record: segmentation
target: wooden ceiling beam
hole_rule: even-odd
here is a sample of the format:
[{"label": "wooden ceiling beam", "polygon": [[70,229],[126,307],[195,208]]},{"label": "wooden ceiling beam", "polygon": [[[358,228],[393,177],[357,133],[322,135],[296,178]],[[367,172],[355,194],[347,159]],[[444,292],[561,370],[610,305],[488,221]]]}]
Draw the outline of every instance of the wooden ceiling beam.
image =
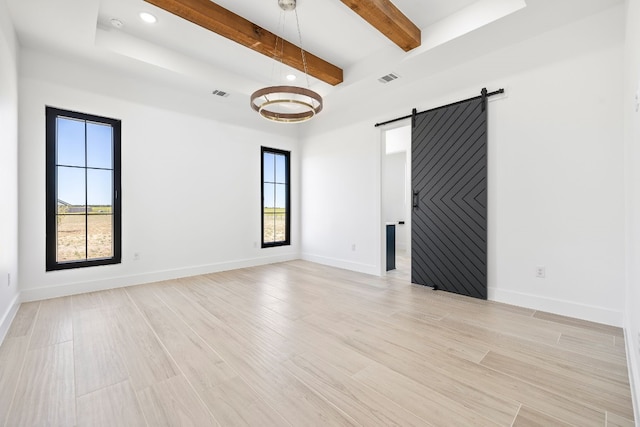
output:
[{"label": "wooden ceiling beam", "polygon": [[421,45],[421,30],[408,18],[389,0],[340,0],[346,5],[379,31],[405,51],[409,51]]},{"label": "wooden ceiling beam", "polygon": [[[226,9],[209,0],[145,0],[145,1],[173,14],[269,57],[273,59],[277,36],[265,29]],[[305,51],[305,56],[308,74],[331,85],[337,85],[343,81],[343,70],[336,66],[310,53]],[[302,72],[305,72],[300,47],[281,38],[279,43],[284,42],[282,51],[283,57],[281,62]]]}]

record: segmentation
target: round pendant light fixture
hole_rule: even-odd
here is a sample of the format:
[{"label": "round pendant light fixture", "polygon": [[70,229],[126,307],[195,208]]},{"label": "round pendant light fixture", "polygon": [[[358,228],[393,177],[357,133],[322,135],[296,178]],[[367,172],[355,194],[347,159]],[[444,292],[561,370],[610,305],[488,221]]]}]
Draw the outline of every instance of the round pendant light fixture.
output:
[{"label": "round pendant light fixture", "polygon": [[[285,123],[295,123],[307,121],[319,113],[323,107],[323,101],[320,95],[308,88],[286,85],[264,87],[253,93],[250,100],[251,107],[263,117],[269,120]],[[294,11],[295,15],[303,66],[308,86],[309,82],[305,53],[302,47],[302,41],[296,5],[296,0],[278,0],[279,7],[284,11]],[[274,59],[279,61],[282,67],[282,52],[278,52],[278,37],[274,52]],[[280,40],[281,50],[284,45],[284,40]]]},{"label": "round pendant light fixture", "polygon": [[322,110],[323,104],[321,96],[312,90],[300,87],[283,85],[267,87],[254,92],[251,97],[251,107],[263,117],[267,119],[279,122],[291,123],[302,122],[311,119]]}]

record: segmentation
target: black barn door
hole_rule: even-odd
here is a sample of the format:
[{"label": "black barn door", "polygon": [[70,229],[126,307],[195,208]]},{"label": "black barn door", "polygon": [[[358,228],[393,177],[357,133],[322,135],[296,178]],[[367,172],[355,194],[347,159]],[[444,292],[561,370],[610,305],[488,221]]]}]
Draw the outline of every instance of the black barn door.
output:
[{"label": "black barn door", "polygon": [[412,175],[413,197],[412,230],[412,282],[438,289],[483,299],[487,299],[487,116],[485,100],[480,97],[415,115],[412,133]]}]

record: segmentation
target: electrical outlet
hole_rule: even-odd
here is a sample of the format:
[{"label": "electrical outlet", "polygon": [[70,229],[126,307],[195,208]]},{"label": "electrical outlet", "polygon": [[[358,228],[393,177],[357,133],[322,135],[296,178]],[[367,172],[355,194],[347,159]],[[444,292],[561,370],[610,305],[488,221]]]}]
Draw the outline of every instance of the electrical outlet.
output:
[{"label": "electrical outlet", "polygon": [[253,247],[256,248],[258,247],[257,243],[255,240],[253,243]]},{"label": "electrical outlet", "polygon": [[356,244],[354,244],[356,243],[352,244],[351,249],[352,251],[356,251]]},{"label": "electrical outlet", "polygon": [[546,270],[544,266],[537,266],[535,270],[536,277],[539,278],[545,278],[546,274]]},{"label": "electrical outlet", "polygon": [[139,252],[135,252],[133,255],[133,260],[136,261],[140,260],[140,254]]}]

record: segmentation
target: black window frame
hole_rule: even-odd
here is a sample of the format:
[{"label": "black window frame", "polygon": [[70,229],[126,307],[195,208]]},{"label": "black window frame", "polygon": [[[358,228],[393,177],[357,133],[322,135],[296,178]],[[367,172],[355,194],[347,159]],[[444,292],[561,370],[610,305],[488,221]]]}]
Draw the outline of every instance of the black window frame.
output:
[{"label": "black window frame", "polygon": [[[53,271],[96,266],[117,264],[121,263],[122,254],[121,245],[122,216],[121,197],[121,120],[46,106],[46,226],[46,271]],[[89,259],[70,261],[57,261],[57,235],[56,231],[58,210],[57,183],[57,160],[56,156],[57,142],[56,134],[58,117],[62,117],[109,125],[113,128],[113,182],[112,207],[113,233],[112,238],[113,252],[111,257]],[[84,169],[91,169],[85,164]],[[85,212],[85,220],[89,214]]]},{"label": "black window frame", "polygon": [[[290,151],[261,146],[261,173],[260,177],[261,183],[261,248],[265,248],[287,246],[291,244],[291,198],[290,163],[291,153]],[[265,207],[264,188],[266,182],[264,178],[264,159],[265,153],[271,153],[277,155],[285,155],[285,175],[286,181],[285,185],[286,191],[285,197],[286,211],[286,218],[285,227],[286,239],[282,241],[265,242],[264,237],[265,226],[264,221],[264,211]]]}]

